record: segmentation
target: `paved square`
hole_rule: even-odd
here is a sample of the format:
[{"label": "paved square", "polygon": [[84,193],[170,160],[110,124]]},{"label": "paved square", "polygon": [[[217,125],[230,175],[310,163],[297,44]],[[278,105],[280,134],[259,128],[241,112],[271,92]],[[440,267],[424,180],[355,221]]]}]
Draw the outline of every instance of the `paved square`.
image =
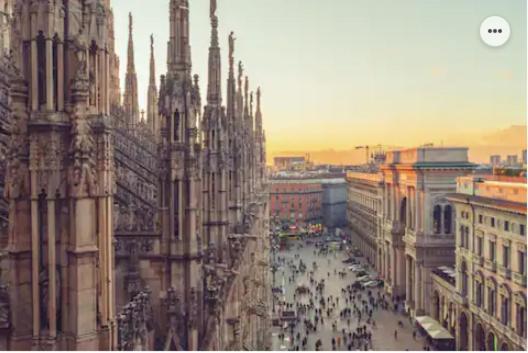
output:
[{"label": "paved square", "polygon": [[[358,314],[354,312],[352,302],[346,303],[342,289],[353,283],[356,278],[355,274],[347,269],[349,265],[341,262],[348,257],[346,253],[338,250],[325,254],[319,254],[315,245],[306,244],[301,240],[290,242],[294,245],[288,250],[278,251],[275,257],[279,267],[275,275],[274,287],[282,287],[284,294],[277,294],[275,300],[276,318],[284,310],[295,310],[298,304],[309,304],[311,298],[314,305],[305,315],[298,313],[299,319],[293,330],[292,338],[290,328],[273,327],[273,350],[316,350],[316,341],[320,339],[322,343],[318,350],[333,350],[332,338],[336,339],[335,350],[349,350],[350,339],[345,343],[342,330],[345,329],[346,336],[355,332],[357,327],[366,325],[372,336],[371,343],[364,339],[360,344],[358,339],[354,340],[355,345],[351,350],[364,350],[367,343],[369,350],[424,350],[425,338],[418,336],[413,338],[413,326],[405,315],[378,307],[369,306],[373,312],[372,316],[375,326],[366,322],[367,314],[363,314],[358,326]],[[313,325],[316,315],[319,319],[316,331],[306,335],[306,327],[304,320],[309,320]],[[352,310],[349,327],[346,318],[340,318],[340,312],[347,308]],[[294,294],[297,287],[305,284],[310,290],[310,294]],[[361,308],[361,301],[357,299],[358,294],[362,294],[362,299],[366,301],[368,290],[361,290],[356,293],[355,303]],[[316,295],[316,284],[324,280],[325,284],[322,296]],[[322,315],[316,313],[316,309],[322,309],[320,303],[321,297],[328,303],[322,311]],[[373,297],[384,294],[382,289],[370,289]],[[299,271],[301,260],[306,267],[305,272]],[[326,309],[335,307],[328,317]],[[303,349],[302,341],[305,336],[307,342]],[[313,282],[310,281],[310,273],[313,269]],[[366,264],[362,258],[357,258],[361,263]],[[314,261],[318,268],[312,269]],[[337,324],[335,331],[331,324]],[[393,335],[397,329],[397,339]],[[341,270],[345,276],[338,275]],[[320,315],[325,322],[321,324]],[[399,326],[399,322],[403,323],[403,327]],[[287,306],[280,304],[284,301]]]}]

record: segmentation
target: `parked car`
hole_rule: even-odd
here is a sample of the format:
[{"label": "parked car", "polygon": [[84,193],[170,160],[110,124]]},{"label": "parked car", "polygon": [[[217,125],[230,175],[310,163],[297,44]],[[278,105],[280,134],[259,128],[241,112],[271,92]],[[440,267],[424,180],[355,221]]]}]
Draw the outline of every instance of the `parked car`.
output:
[{"label": "parked car", "polygon": [[356,276],[360,277],[368,275],[368,273],[366,271],[362,270],[358,271],[356,271]]},{"label": "parked car", "polygon": [[356,281],[363,282],[363,283],[369,281],[373,280],[369,277],[369,276],[365,274],[365,275],[358,277],[357,277]]},{"label": "parked car", "polygon": [[348,258],[342,261],[343,263],[348,264],[356,264],[359,262],[356,259],[351,257],[352,258]]}]

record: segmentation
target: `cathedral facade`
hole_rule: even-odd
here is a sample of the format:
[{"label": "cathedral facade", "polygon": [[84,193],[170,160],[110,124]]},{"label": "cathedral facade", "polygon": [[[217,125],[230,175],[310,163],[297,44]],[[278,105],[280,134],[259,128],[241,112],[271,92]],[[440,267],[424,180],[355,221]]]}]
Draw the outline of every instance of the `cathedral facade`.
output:
[{"label": "cathedral facade", "polygon": [[8,30],[2,43],[9,42],[7,54],[0,58],[0,92],[10,92],[0,97],[4,141],[4,224],[0,302],[0,342],[6,349],[129,350],[159,349],[172,350],[261,350],[271,348],[269,305],[271,290],[268,285],[269,231],[265,144],[260,87],[256,93],[256,104],[241,62],[235,65],[235,34],[228,36],[228,74],[225,106],[222,98],[221,57],[216,0],[210,2],[211,37],[206,97],[203,108],[198,76],[192,74],[188,0],[169,0],[170,35],[167,47],[167,69],[156,88],[155,43],[151,36],[150,69],[146,117],[139,111],[137,78],[134,61],[133,18],[130,13],[126,76],[123,100],[120,93],[119,60],[115,52],[114,23],[110,0],[14,0],[6,21]]}]

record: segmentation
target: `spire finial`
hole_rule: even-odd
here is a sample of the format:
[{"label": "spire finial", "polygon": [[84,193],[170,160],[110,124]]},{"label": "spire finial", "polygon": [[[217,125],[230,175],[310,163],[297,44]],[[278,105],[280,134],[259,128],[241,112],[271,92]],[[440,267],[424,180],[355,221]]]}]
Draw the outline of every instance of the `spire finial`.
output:
[{"label": "spire finial", "polygon": [[131,12],[129,12],[129,34],[133,33],[132,32],[133,26],[133,20]]},{"label": "spire finial", "polygon": [[152,33],[150,36],[150,43],[151,53],[153,53],[154,42],[154,38]]},{"label": "spire finial", "polygon": [[242,61],[239,61],[238,66],[238,83],[239,89],[241,92],[242,88],[242,79],[244,70],[243,67]]},{"label": "spire finial", "polygon": [[215,0],[210,0],[210,17],[212,18],[216,16],[217,5],[217,1]]},{"label": "spire finial", "polygon": [[257,89],[256,95],[257,103],[256,101],[257,107],[257,112],[260,112],[260,108],[261,94],[261,89],[259,86]]},{"label": "spire finial", "polygon": [[253,116],[253,109],[254,97],[254,93],[253,90],[250,94],[250,116]]},{"label": "spire finial", "polygon": [[216,15],[216,11],[217,7],[216,0],[210,0],[210,16],[212,29],[211,32],[211,47],[217,48],[219,44],[218,41],[218,18]]}]

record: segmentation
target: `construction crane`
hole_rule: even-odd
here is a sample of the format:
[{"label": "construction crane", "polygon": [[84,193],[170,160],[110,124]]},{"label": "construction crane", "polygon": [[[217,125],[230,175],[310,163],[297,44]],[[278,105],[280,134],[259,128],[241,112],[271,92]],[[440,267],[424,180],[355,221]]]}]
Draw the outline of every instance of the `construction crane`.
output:
[{"label": "construction crane", "polygon": [[365,149],[366,151],[366,164],[369,164],[369,153],[370,147],[367,145],[364,145],[360,146],[356,146],[355,149],[357,150],[361,149]]},{"label": "construction crane", "polygon": [[366,145],[356,146],[355,148],[356,150],[361,149],[365,149],[366,153],[366,164],[368,165],[372,157],[369,152],[373,149],[375,149],[379,152],[381,152],[383,148],[384,147],[380,144],[372,146]]}]

